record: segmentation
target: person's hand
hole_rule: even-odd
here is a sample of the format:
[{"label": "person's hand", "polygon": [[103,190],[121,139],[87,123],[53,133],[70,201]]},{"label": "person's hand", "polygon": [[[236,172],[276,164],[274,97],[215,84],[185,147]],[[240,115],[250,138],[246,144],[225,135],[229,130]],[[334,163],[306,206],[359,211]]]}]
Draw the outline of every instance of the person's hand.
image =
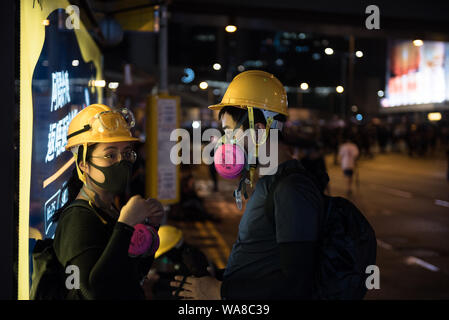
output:
[{"label": "person's hand", "polygon": [[147,215],[147,204],[145,200],[139,195],[135,195],[129,199],[127,203],[122,207],[118,221],[134,227],[136,224],[144,222]]},{"label": "person's hand", "polygon": [[149,219],[151,224],[155,225],[159,224],[162,218],[164,213],[162,205],[158,201],[154,199],[150,199],[146,200],[139,195],[135,195],[129,199],[125,206],[122,207],[118,221],[124,223],[133,227],[137,224],[144,223],[146,218]]},{"label": "person's hand", "polygon": [[[181,287],[183,276],[175,276],[175,281],[170,281],[170,286],[176,288],[176,289],[181,288],[178,295],[183,299],[206,300],[221,300],[221,282],[213,277],[208,276],[202,277],[187,277],[184,284]],[[177,289],[171,293],[175,295]]]},{"label": "person's hand", "polygon": [[164,215],[164,210],[162,204],[158,201],[155,199],[149,198],[146,200],[148,207],[148,214],[147,216],[151,225],[156,226],[160,225]]},{"label": "person's hand", "polygon": [[155,284],[159,281],[160,277],[158,273],[157,273],[155,269],[150,269],[150,270],[144,280],[142,286],[145,295],[145,299],[148,300],[153,300],[154,298],[154,294],[153,289]]}]

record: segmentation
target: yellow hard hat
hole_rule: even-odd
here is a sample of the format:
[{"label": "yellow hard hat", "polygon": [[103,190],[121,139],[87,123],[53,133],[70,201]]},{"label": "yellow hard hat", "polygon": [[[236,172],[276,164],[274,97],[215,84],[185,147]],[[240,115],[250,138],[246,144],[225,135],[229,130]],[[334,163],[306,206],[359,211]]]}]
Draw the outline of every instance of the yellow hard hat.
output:
[{"label": "yellow hard hat", "polygon": [[178,245],[183,238],[182,231],[174,226],[164,225],[159,228],[158,233],[160,240],[160,244],[158,249],[155,254],[155,259],[159,257],[165,253],[169,251]]},{"label": "yellow hard hat", "polygon": [[82,110],[74,117],[70,123],[67,134],[68,141],[65,150],[69,150],[73,147],[93,143],[104,143],[130,141],[138,141],[139,139],[132,136],[130,129],[135,123],[132,113],[127,109],[123,109],[119,111],[115,111],[103,104],[92,104]]},{"label": "yellow hard hat", "polygon": [[273,75],[267,72],[256,70],[251,70],[240,73],[236,76],[229,85],[222,99],[221,103],[209,106],[209,109],[215,110],[219,110],[226,106],[233,106],[245,109],[249,106],[252,107],[274,112],[288,116],[287,106],[288,106],[286,91],[281,82]]}]

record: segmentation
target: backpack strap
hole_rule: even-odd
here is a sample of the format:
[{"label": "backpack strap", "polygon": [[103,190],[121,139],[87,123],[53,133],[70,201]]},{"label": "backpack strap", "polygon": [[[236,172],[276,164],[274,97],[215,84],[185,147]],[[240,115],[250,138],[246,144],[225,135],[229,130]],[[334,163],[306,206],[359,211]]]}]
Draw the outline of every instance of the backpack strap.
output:
[{"label": "backpack strap", "polygon": [[73,202],[64,209],[64,211],[70,208],[75,207],[82,207],[87,209],[93,212],[100,220],[103,224],[107,224],[107,222],[97,211],[91,202],[90,200],[87,204],[85,201],[78,201],[76,200]]},{"label": "backpack strap", "polygon": [[274,202],[274,194],[279,185],[289,176],[293,174],[302,174],[308,177],[317,188],[320,191],[318,184],[313,176],[302,167],[295,167],[291,168],[287,168],[283,170],[281,174],[277,175],[274,180],[268,188],[268,192],[265,203],[265,215],[270,223],[272,224],[275,230],[275,222],[274,211],[275,207]]}]

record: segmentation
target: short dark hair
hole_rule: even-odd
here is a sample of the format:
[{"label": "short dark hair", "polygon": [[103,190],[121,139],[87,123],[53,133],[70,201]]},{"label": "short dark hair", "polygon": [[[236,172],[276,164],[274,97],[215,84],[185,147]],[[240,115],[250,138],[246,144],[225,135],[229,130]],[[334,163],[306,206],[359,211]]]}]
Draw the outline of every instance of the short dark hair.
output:
[{"label": "short dark hair", "polygon": [[[79,179],[78,174],[76,167],[72,171],[72,175],[67,183],[68,199],[65,205],[59,208],[54,214],[52,218],[52,222],[57,222],[59,219],[63,211],[75,200],[83,185],[83,182]],[[95,149],[97,147],[97,143],[87,146],[86,161],[91,157],[92,153]],[[77,152],[78,152],[77,159],[77,165],[83,161],[83,156],[84,146],[80,145]]]},{"label": "short dark hair", "polygon": [[[244,117],[248,110],[239,107],[229,106],[225,106],[219,111],[218,118],[220,121],[225,113],[229,114],[236,123],[240,121]],[[254,119],[254,123],[261,123],[266,126],[266,121],[265,117],[263,113],[260,109],[255,108],[253,109]],[[274,119],[282,122],[286,122],[286,116],[279,114],[274,117]],[[245,130],[249,129],[249,120],[242,122],[243,129]]]}]

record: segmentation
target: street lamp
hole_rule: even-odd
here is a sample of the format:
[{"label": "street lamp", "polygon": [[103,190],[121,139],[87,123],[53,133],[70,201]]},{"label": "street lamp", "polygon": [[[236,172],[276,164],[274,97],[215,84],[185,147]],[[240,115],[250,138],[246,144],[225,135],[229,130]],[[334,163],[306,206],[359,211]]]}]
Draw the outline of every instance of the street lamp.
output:
[{"label": "street lamp", "polygon": [[413,45],[419,47],[423,45],[423,43],[424,45],[423,40],[419,39],[415,39],[413,42]]},{"label": "street lamp", "polygon": [[428,120],[431,121],[440,121],[442,118],[442,114],[439,112],[432,112],[434,113],[429,113],[428,116]]},{"label": "street lamp", "polygon": [[200,83],[199,86],[202,90],[204,90],[208,88],[208,83],[205,81],[204,81]]},{"label": "street lamp", "polygon": [[230,24],[231,25],[227,25],[225,28],[226,32],[230,33],[234,33],[237,29],[238,28],[234,25]]},{"label": "street lamp", "polygon": [[331,55],[335,52],[334,51],[333,49],[328,47],[329,48],[325,48],[325,54],[330,55]]},{"label": "street lamp", "polygon": [[303,90],[307,90],[309,87],[309,85],[305,82],[304,82],[300,84],[300,88]]},{"label": "street lamp", "polygon": [[217,71],[221,69],[221,65],[219,63],[215,63],[213,66],[213,69]]},{"label": "street lamp", "polygon": [[341,94],[342,92],[343,94],[344,88],[343,86],[342,86],[337,86],[336,88],[336,92]]},{"label": "street lamp", "polygon": [[108,88],[113,90],[118,88],[119,84],[118,82],[111,82],[108,84]]},{"label": "street lamp", "polygon": [[363,57],[363,52],[359,50],[360,51],[356,51],[355,53],[356,57],[360,58]]}]

